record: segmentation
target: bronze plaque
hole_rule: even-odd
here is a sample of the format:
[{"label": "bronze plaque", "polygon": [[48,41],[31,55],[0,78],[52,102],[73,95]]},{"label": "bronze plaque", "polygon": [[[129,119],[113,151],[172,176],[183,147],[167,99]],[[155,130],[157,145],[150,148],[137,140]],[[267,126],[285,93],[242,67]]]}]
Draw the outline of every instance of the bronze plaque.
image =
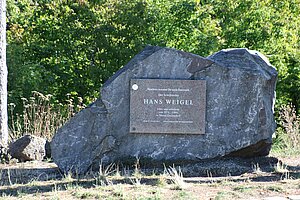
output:
[{"label": "bronze plaque", "polygon": [[182,134],[205,134],[206,92],[206,84],[205,80],[176,80],[154,79],[132,79],[130,86],[130,133],[159,133]]}]

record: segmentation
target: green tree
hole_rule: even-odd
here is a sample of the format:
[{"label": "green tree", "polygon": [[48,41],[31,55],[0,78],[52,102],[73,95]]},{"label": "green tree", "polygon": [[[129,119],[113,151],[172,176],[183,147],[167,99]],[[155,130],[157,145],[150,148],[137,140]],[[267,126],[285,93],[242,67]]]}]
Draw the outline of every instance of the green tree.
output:
[{"label": "green tree", "polygon": [[214,6],[215,16],[219,21],[220,28],[222,29],[220,37],[224,42],[221,48],[243,47],[257,50],[267,55],[271,62],[277,69],[279,73],[277,85],[277,106],[291,102],[295,105],[299,112],[300,100],[299,96],[300,92],[299,82],[300,74],[300,64],[299,60],[300,56],[300,42],[299,40],[300,26],[299,16],[300,12],[300,0],[290,0],[280,1],[272,0],[260,1],[256,0],[234,1],[223,1],[215,0],[206,2]]},{"label": "green tree", "polygon": [[171,47],[201,55],[206,56],[223,48],[243,47],[260,51],[266,55],[279,72],[277,88],[277,105],[293,102],[299,110],[300,100],[299,96],[300,92],[299,86],[300,68],[299,62],[300,0],[286,0],[282,1],[272,0],[261,1],[257,0],[223,0],[124,0],[120,1],[114,0],[76,0],[72,1],[62,0],[43,0],[39,1],[27,0],[14,1],[8,0],[8,31],[9,99],[15,103],[20,96],[28,97],[32,90],[53,94],[56,99],[62,100],[66,98],[66,94],[70,93],[75,96],[82,96],[86,102],[91,102],[93,98],[97,97],[100,86],[115,72],[125,64],[147,44]]},{"label": "green tree", "polygon": [[[53,94],[58,99],[65,99],[67,93],[71,93],[72,95],[84,97],[86,102],[90,102],[93,97],[97,97],[101,84],[147,44],[148,25],[148,21],[145,3],[141,2],[121,1],[102,1],[100,5],[92,4],[86,1],[54,1],[41,1],[33,5],[31,1],[23,1],[23,4],[12,1],[10,8],[10,63],[12,67],[10,75],[10,93],[12,99],[17,96],[28,96],[31,89]],[[17,16],[18,13],[24,11],[26,13],[23,17]]]}]

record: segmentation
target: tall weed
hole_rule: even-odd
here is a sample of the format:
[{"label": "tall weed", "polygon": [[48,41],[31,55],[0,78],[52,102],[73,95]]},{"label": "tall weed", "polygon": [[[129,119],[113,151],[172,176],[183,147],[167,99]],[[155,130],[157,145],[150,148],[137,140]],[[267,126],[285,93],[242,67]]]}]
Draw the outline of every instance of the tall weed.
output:
[{"label": "tall weed", "polygon": [[282,106],[279,112],[279,118],[278,127],[276,131],[276,135],[274,141],[274,149],[280,151],[284,150],[286,153],[286,151],[291,152],[300,152],[300,116],[298,115],[297,115],[295,107],[291,105],[284,105],[286,106]]},{"label": "tall weed", "polygon": [[9,117],[10,139],[13,140],[22,136],[26,134],[30,134],[46,138],[50,141],[57,129],[61,126],[78,111],[85,107],[83,103],[81,98],[78,99],[79,104],[76,107],[73,100],[70,96],[65,104],[63,104],[53,99],[52,95],[49,94],[47,95],[34,91],[32,96],[28,99],[22,98],[23,105],[23,109],[22,113],[16,113],[14,109],[16,104],[10,102],[8,111]]}]

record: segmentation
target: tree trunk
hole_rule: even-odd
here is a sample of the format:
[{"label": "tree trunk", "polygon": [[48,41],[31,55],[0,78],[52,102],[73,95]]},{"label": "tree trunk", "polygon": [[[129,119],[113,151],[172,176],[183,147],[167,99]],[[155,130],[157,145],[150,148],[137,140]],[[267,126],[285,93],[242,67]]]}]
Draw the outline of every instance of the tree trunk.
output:
[{"label": "tree trunk", "polygon": [[0,0],[0,147],[1,145],[5,147],[6,147],[8,142],[8,123],[7,104],[7,76],[6,55],[6,1],[4,0]]}]

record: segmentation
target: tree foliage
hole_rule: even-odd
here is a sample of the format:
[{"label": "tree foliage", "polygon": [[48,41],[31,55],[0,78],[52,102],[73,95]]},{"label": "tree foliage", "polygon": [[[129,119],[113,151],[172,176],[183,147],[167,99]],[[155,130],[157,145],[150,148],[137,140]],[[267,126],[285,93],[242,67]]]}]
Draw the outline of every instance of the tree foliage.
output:
[{"label": "tree foliage", "polygon": [[6,148],[8,144],[8,121],[7,102],[7,77],[8,75],[6,61],[6,1],[4,0],[0,0],[0,163],[2,160],[2,148]]},{"label": "tree foliage", "polygon": [[97,97],[100,86],[116,71],[125,64],[147,44],[171,47],[205,56],[224,48],[243,47],[260,51],[266,55],[279,72],[277,91],[278,104],[284,104],[291,101],[299,110],[300,104],[300,44],[299,40],[300,28],[300,0],[267,0],[263,1],[255,0],[176,0],[172,1],[164,0],[96,0],[91,1],[83,0],[36,0],[8,0],[8,55],[9,77],[9,100],[15,102],[22,96],[29,97],[32,90],[53,94],[56,99],[61,100],[65,99],[67,93],[84,98],[85,102],[91,102],[93,98]]}]

